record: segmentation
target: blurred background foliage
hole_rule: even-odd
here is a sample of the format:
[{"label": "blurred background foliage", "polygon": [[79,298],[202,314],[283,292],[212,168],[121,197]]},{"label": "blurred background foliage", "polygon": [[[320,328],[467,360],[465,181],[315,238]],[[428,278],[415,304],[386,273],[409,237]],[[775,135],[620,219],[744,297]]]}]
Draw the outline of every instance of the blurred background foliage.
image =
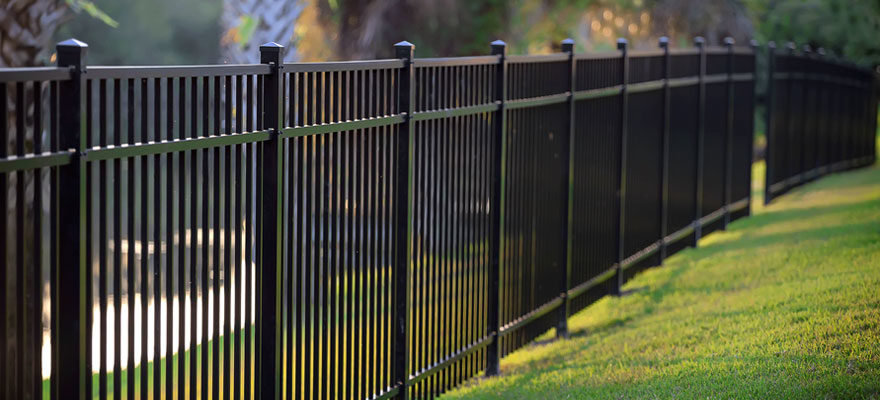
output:
[{"label": "blurred background foliage", "polygon": [[755,37],[761,41],[774,40],[790,40],[800,45],[809,44],[814,48],[823,47],[832,54],[843,57],[862,64],[876,66],[880,65],[880,1],[874,0],[746,0],[753,19],[760,22],[756,24]]},{"label": "blurred background foliage", "polygon": [[[867,65],[880,65],[880,0],[377,0],[3,0],[8,4],[0,6],[0,45],[3,51],[3,65],[14,66],[51,63],[53,43],[72,36],[90,44],[89,59],[91,64],[186,64],[224,62],[231,63],[257,62],[259,44],[274,40],[288,47],[288,60],[311,61],[380,58],[391,56],[393,43],[405,39],[416,44],[418,57],[488,54],[488,43],[498,37],[508,42],[511,53],[543,53],[557,51],[561,38],[574,37],[579,52],[612,51],[617,37],[627,37],[635,48],[655,48],[658,36],[667,35],[679,46],[689,46],[694,36],[703,35],[713,45],[730,35],[742,44],[752,38],[808,44]],[[16,57],[7,57],[7,53],[20,52]]]},{"label": "blurred background foliage", "polygon": [[95,0],[97,7],[116,21],[118,26],[112,26],[85,13],[78,13],[56,33],[54,42],[73,37],[90,44],[89,64],[179,64],[215,62],[220,56],[220,3],[215,1],[187,0]]}]

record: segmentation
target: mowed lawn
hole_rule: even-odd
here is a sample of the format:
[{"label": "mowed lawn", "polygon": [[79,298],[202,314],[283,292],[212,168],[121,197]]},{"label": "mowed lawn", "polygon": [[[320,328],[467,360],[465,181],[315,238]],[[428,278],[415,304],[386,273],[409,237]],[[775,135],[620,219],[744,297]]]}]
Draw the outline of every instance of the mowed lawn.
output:
[{"label": "mowed lawn", "polygon": [[[699,249],[688,249],[666,260],[665,266],[644,271],[625,286],[626,297],[606,297],[570,319],[571,340],[554,341],[551,334],[502,360],[500,377],[476,380],[447,394],[443,399],[618,399],[665,398],[842,399],[857,398],[880,399],[880,165],[872,168],[832,175],[793,191],[766,207],[756,209],[754,216],[736,222],[727,229],[704,238]],[[755,178],[763,178],[763,165],[756,165]]]}]

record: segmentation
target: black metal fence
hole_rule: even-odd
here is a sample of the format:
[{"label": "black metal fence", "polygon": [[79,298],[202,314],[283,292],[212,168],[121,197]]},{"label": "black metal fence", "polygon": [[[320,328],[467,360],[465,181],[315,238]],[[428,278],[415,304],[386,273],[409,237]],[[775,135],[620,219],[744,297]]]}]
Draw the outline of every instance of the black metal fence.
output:
[{"label": "black metal fence", "polygon": [[[86,45],[72,40],[58,44],[58,67],[0,70],[0,171],[2,290],[0,297],[0,392],[3,398],[170,399],[430,398],[480,373],[497,374],[499,359],[552,328],[565,337],[567,317],[604,295],[618,292],[625,279],[749,213],[753,132],[755,59],[752,49],[733,46],[670,49],[665,40],[658,51],[629,52],[623,40],[615,53],[574,54],[572,41],[562,42],[563,54],[510,57],[503,42],[493,42],[491,56],[414,60],[412,44],[398,43],[394,60],[282,64],[283,48],[271,43],[261,47],[261,64],[170,67],[85,67]],[[822,88],[844,90],[842,81],[824,81]],[[849,136],[857,127],[848,124],[832,134]],[[866,108],[873,95],[849,100]]]},{"label": "black metal fence", "polygon": [[767,137],[765,203],[791,189],[829,173],[871,165],[876,161],[875,139],[877,128],[877,84],[874,71],[828,58],[821,49],[815,52],[806,45],[800,50],[790,42],[780,55],[774,43],[768,47],[768,100],[766,116]]}]

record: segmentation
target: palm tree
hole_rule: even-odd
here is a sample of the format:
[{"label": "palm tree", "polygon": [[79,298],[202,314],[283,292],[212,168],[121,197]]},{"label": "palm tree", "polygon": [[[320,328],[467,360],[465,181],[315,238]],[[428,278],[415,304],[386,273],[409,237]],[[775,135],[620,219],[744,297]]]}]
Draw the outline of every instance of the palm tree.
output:
[{"label": "palm tree", "polygon": [[47,55],[52,48],[51,42],[53,35],[63,23],[69,20],[74,14],[82,11],[107,24],[114,27],[118,24],[89,0],[10,0],[4,5],[0,5],[0,67],[21,67],[45,64],[48,59]]},{"label": "palm tree", "polygon": [[223,61],[229,63],[257,63],[259,59],[259,45],[269,42],[276,42],[286,47],[285,61],[294,61],[298,60],[295,44],[295,29],[297,20],[307,6],[303,0],[224,0],[223,11],[221,21],[224,33],[221,43]]},{"label": "palm tree", "polygon": [[41,64],[40,60],[46,60],[45,53],[50,47],[52,36],[61,24],[69,19],[72,13],[67,1],[61,0],[11,0],[7,5],[0,6],[0,67],[15,67],[30,66]]}]

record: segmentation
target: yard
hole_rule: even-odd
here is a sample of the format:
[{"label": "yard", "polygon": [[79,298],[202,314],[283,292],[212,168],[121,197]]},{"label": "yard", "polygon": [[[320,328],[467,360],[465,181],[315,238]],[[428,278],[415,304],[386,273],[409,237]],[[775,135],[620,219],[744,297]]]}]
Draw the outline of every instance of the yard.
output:
[{"label": "yard", "polygon": [[[668,259],[663,267],[648,270],[628,283],[623,298],[606,297],[570,319],[571,340],[555,341],[552,333],[502,360],[500,377],[476,380],[447,394],[443,399],[607,399],[650,398],[880,398],[880,164],[870,168],[830,176],[795,190],[763,209],[756,198],[754,216],[733,223],[727,230],[704,238],[699,249],[688,249]],[[756,180],[764,177],[760,163],[753,172]],[[756,182],[755,193],[759,195],[761,182]]]}]

